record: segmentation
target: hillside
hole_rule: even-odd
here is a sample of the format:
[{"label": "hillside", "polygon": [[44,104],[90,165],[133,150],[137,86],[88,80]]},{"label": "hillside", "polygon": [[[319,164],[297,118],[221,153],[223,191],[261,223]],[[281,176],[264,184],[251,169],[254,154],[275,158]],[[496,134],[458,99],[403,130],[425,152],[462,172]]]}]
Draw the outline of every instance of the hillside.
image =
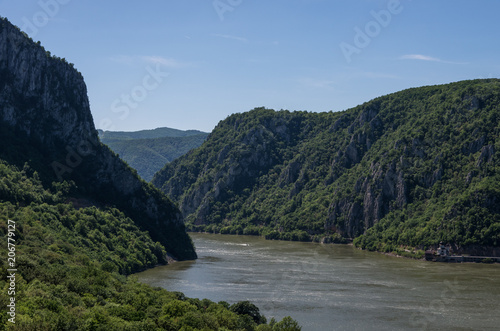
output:
[{"label": "hillside", "polygon": [[98,140],[92,119],[82,76],[66,61],[52,56],[5,19],[0,19],[0,184],[0,237],[2,248],[0,252],[0,304],[4,307],[0,316],[0,330],[240,330],[282,330],[295,322],[289,318],[279,322],[271,320],[269,325],[253,304],[246,302],[232,304],[187,298],[183,294],[141,284],[126,275],[167,262],[167,254],[180,259],[197,258],[193,245],[186,232],[179,210],[158,190],[138,177],[136,173]]},{"label": "hillside", "polygon": [[156,128],[157,129],[134,131],[129,132],[127,131],[108,131],[98,130],[100,138],[110,141],[121,140],[148,139],[167,137],[177,138],[193,136],[207,133],[197,130],[180,130],[166,127]]},{"label": "hillside", "polygon": [[2,19],[0,30],[0,120],[2,144],[0,158],[21,169],[26,161],[38,173],[45,186],[49,188],[53,181],[73,181],[76,187],[68,198],[78,202],[79,206],[116,207],[132,218],[141,230],[150,232],[153,240],[161,243],[170,254],[180,259],[191,259],[196,257],[190,238],[185,232],[182,216],[174,205],[156,189],[143,181],[107,147],[99,142],[90,110],[86,87],[82,75],[63,59],[53,57],[40,46],[29,39],[7,21]]},{"label": "hillside", "polygon": [[[15,252],[13,260],[7,258],[6,244],[2,244],[0,255],[0,286],[3,290],[0,300],[2,308],[12,304],[10,298],[15,298],[15,315],[10,315],[4,310],[0,317],[0,330],[177,330],[181,329],[198,330],[216,330],[222,328],[228,330],[280,330],[294,321],[289,318],[279,322],[271,320],[269,325],[253,304],[242,302],[230,305],[224,302],[186,298],[182,293],[149,287],[123,275],[165,262],[166,251],[160,243],[152,241],[148,234],[140,230],[133,220],[116,208],[76,207],[67,201],[67,193],[73,188],[67,182],[54,184],[49,188],[44,187],[37,172],[26,165],[21,170],[0,160],[0,237],[3,243],[14,243],[8,251]],[[6,263],[15,261],[15,279],[10,278],[12,266]]]},{"label": "hillside", "polygon": [[123,159],[128,165],[137,170],[140,177],[149,182],[151,181],[155,173],[159,171],[166,164],[183,155],[192,149],[200,146],[209,134],[194,130],[184,131],[167,128],[159,128],[154,130],[147,130],[132,132],[99,131],[100,140]]},{"label": "hillside", "polygon": [[500,244],[500,159],[497,152],[500,148],[500,80],[491,79],[470,81],[411,89],[378,98],[347,111],[335,113],[319,113],[276,111],[260,108],[246,113],[233,115],[220,122],[202,146],[169,164],[154,177],[153,182],[178,204],[191,229],[229,233],[260,234],[270,239],[344,241],[354,239],[355,245],[372,250],[399,252],[405,247],[422,249],[437,245],[441,240],[455,245],[456,251],[494,254]]}]

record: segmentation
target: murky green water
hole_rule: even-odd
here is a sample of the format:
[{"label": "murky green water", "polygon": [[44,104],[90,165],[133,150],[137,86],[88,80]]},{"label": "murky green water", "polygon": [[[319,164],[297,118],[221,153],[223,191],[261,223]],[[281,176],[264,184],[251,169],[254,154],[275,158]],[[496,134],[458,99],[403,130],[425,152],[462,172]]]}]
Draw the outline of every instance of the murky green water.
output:
[{"label": "murky green water", "polygon": [[257,237],[192,234],[199,257],[196,261],[182,262],[149,270],[137,275],[140,281],[172,291],[181,291],[190,297],[207,298],[217,302],[222,300],[232,303],[248,299],[259,306],[266,317],[280,318],[289,315],[300,322],[305,330],[500,330],[500,265],[464,264],[444,264],[396,258],[357,250],[349,246],[275,241],[267,241]]}]

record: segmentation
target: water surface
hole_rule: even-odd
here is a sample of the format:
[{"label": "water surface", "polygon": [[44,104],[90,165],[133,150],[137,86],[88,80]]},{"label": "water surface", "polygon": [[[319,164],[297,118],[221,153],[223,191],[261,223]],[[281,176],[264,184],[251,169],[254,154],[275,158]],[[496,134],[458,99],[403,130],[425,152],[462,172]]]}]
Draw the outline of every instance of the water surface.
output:
[{"label": "water surface", "polygon": [[258,306],[266,317],[281,318],[288,315],[299,321],[305,330],[500,330],[499,306],[500,302],[500,265],[468,264],[444,264],[398,258],[358,250],[350,246],[277,241],[267,241],[259,237],[192,234],[199,258],[195,261],[181,262],[148,270],[137,275],[140,281],[172,291],[180,291],[191,297],[233,303],[244,300],[250,300]]}]

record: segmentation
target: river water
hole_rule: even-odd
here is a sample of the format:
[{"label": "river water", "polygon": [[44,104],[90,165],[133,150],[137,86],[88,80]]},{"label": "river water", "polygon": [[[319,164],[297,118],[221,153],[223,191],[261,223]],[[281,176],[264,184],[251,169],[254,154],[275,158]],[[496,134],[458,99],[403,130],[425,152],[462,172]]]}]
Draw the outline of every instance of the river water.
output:
[{"label": "river water", "polygon": [[192,234],[199,258],[195,261],[179,262],[166,266],[159,267],[137,274],[139,281],[173,291],[179,291],[193,298],[207,298],[216,302],[224,300],[231,304],[240,301],[249,300],[256,304],[267,318],[274,317],[278,319],[290,315],[302,325],[304,331],[311,330],[500,330],[500,265],[468,264],[446,264],[412,260],[387,256],[377,253],[361,251],[346,245],[327,245],[308,243],[276,241],[267,241],[259,237],[200,234]]}]

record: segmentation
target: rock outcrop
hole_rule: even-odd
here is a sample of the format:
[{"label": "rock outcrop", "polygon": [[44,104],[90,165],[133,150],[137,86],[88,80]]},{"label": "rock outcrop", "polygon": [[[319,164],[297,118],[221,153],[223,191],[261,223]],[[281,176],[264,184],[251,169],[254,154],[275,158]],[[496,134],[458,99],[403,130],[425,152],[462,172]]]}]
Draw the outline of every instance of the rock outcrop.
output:
[{"label": "rock outcrop", "polygon": [[[105,146],[100,143],[90,110],[86,87],[82,75],[65,60],[53,56],[5,19],[0,19],[0,122],[3,127],[22,137],[38,150],[37,162],[29,165],[44,175],[42,179],[48,182],[54,181],[73,180],[78,188],[75,194],[94,202],[98,205],[119,207],[134,219],[142,229],[149,231],[152,237],[163,244],[171,254],[183,259],[196,257],[191,241],[185,232],[182,215],[176,207],[156,189],[139,179],[136,173]],[[34,157],[26,155],[26,161]]]}]

